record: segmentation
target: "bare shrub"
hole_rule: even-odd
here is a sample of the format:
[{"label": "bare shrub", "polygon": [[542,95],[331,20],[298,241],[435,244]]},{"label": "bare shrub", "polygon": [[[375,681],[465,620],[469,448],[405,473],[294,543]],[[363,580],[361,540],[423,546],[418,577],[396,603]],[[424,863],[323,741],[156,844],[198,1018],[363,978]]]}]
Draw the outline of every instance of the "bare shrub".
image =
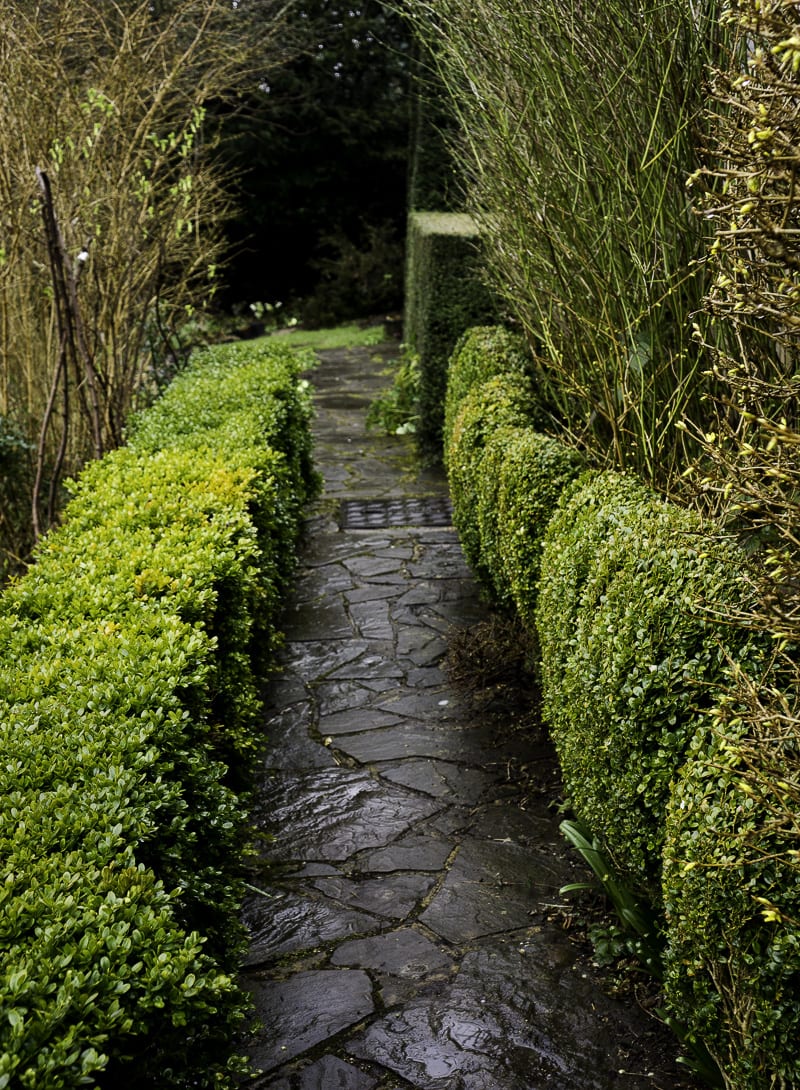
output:
[{"label": "bare shrub", "polygon": [[800,658],[800,309],[800,110],[800,48],[796,6],[777,0],[734,0],[725,18],[734,35],[728,65],[715,71],[710,129],[715,139],[707,150],[708,166],[692,180],[704,193],[704,215],[716,230],[708,261],[713,277],[704,305],[716,324],[732,331],[728,352],[714,351],[713,365],[720,396],[708,406],[710,421],[699,435],[704,454],[691,469],[697,501],[747,538],[760,560],[760,605],[753,615],[738,619],[772,634],[776,658],[766,680],[742,675],[720,718],[737,726],[743,780],[760,799],[766,824],[753,832],[747,851],[759,852],[758,838],[778,828],[784,861],[792,870],[800,869],[800,831],[795,817],[800,807]]},{"label": "bare shrub", "polygon": [[687,439],[673,425],[683,415],[701,419],[702,349],[692,334],[690,317],[700,310],[704,292],[704,221],[692,215],[685,178],[700,166],[699,137],[707,64],[718,55],[717,2],[646,4],[617,0],[612,4],[592,5],[563,0],[540,0],[534,5],[517,0],[434,0],[406,5],[440,72],[461,125],[453,153],[466,180],[470,209],[482,223],[490,279],[529,339],[536,356],[540,381],[577,444],[587,448],[596,462],[635,470],[645,479],[668,491],[681,475]]},{"label": "bare shrub", "polygon": [[[37,537],[56,517],[61,478],[121,442],[127,416],[153,381],[153,346],[201,295],[212,292],[221,252],[219,227],[230,206],[206,120],[207,104],[224,102],[252,66],[254,58],[242,26],[247,14],[222,0],[178,0],[156,4],[143,0],[0,0],[0,412],[29,443],[26,463],[33,537]],[[280,20],[265,18],[257,49],[265,57]],[[269,0],[260,10],[278,11]]]}]

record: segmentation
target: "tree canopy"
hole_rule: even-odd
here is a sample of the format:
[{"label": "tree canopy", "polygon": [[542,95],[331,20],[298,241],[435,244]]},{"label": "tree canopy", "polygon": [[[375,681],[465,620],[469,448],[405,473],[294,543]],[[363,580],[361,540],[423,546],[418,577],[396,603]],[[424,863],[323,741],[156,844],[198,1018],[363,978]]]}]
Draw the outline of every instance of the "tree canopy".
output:
[{"label": "tree canopy", "polygon": [[[275,301],[310,294],[332,264],[339,264],[344,278],[356,276],[355,255],[373,249],[376,277],[390,274],[404,230],[411,42],[407,23],[378,0],[346,5],[327,0],[305,0],[290,12],[286,38],[295,58],[264,80],[247,99],[240,114],[228,123],[231,167],[241,172],[241,211],[229,235],[237,253],[230,272],[229,301]],[[384,271],[378,271],[381,248],[387,251]],[[396,268],[396,291],[399,304],[400,272]]]}]

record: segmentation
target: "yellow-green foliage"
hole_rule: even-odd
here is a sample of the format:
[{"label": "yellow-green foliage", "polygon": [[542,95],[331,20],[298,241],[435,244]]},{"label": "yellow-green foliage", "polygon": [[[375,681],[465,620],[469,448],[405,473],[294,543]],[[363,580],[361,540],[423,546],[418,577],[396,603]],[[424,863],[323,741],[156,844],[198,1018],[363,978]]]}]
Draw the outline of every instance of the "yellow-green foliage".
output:
[{"label": "yellow-green foliage", "polygon": [[472,388],[463,399],[453,421],[452,428],[446,437],[445,459],[453,507],[453,519],[467,562],[481,581],[491,590],[493,586],[492,573],[482,557],[478,509],[478,500],[484,454],[493,435],[502,427],[524,427],[529,424],[536,409],[536,403],[530,384],[518,375],[502,374]]},{"label": "yellow-green foliage", "polygon": [[547,415],[534,391],[530,373],[531,360],[522,338],[500,326],[477,326],[467,331],[460,340],[449,363],[445,404],[444,454],[454,507],[454,519],[468,562],[498,605],[517,606],[524,620],[531,620],[543,533],[564,486],[578,474],[583,462],[573,450],[533,429],[547,424]]},{"label": "yellow-green foliage", "polygon": [[259,704],[254,660],[270,661],[276,645],[279,592],[289,574],[300,499],[314,486],[309,463],[308,403],[298,383],[298,363],[279,351],[250,358],[245,350],[219,350],[199,362],[139,424],[136,448],[120,450],[90,466],[76,485],[61,529],[46,538],[31,569],[0,600],[0,844],[6,875],[1,891],[4,953],[0,985],[5,1004],[0,1024],[0,1087],[68,1088],[94,1085],[111,1063],[132,1084],[175,1086],[223,1087],[230,1083],[232,1042],[247,1006],[233,976],[243,935],[237,920],[248,831],[242,787],[246,786]]},{"label": "yellow-green foliage", "polygon": [[745,751],[752,746],[741,722],[727,715],[706,722],[693,740],[688,761],[679,778],[668,808],[664,877],[664,895],[668,927],[666,994],[672,1010],[713,1053],[731,1090],[769,1090],[800,1085],[800,989],[800,887],[797,880],[797,811],[790,803],[782,819],[775,819],[782,795],[790,799],[799,769],[797,744],[778,720],[767,726],[756,753],[766,767],[754,769]]},{"label": "yellow-green foliage", "polygon": [[632,478],[608,472],[587,475],[556,512],[545,537],[536,617],[542,653],[542,675],[545,716],[556,745],[568,794],[578,815],[607,847],[621,873],[656,902],[660,897],[661,854],[668,793],[691,739],[729,676],[729,659],[742,663],[755,655],[748,632],[719,622],[719,613],[746,606],[751,593],[743,573],[745,557],[733,546],[707,538],[698,517],[655,496]]},{"label": "yellow-green foliage", "polygon": [[571,486],[584,467],[582,456],[564,444],[529,428],[498,432],[489,445],[484,457],[478,513],[484,561],[494,573],[494,582],[502,599],[512,602],[524,624],[533,629],[543,541],[549,522],[565,490]]},{"label": "yellow-green foliage", "polygon": [[502,374],[514,374],[530,377],[531,361],[522,338],[500,326],[474,326],[465,332],[459,340],[448,363],[445,399],[444,428],[445,443],[452,429],[456,414],[464,398],[472,388]]}]

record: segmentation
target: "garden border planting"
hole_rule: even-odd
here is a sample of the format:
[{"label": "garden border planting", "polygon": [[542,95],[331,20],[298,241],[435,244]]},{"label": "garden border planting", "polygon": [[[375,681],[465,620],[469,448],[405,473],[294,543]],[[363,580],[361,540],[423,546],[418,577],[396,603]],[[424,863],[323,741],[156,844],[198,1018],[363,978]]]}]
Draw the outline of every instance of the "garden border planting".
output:
[{"label": "garden border planting", "polygon": [[711,522],[662,498],[633,477],[613,471],[583,470],[582,457],[555,438],[539,433],[526,368],[504,363],[506,337],[476,330],[464,335],[459,350],[472,338],[478,357],[465,366],[457,351],[451,359],[445,449],[456,523],[468,561],[497,606],[515,611],[539,639],[544,713],[559,757],[568,801],[612,864],[629,894],[655,909],[659,934],[647,936],[650,950],[662,948],[668,1011],[688,1045],[705,1045],[727,1090],[766,1090],[800,1081],[796,1043],[800,1020],[800,900],[796,883],[796,813],[791,806],[796,743],[776,718],[755,735],[751,717],[729,705],[736,677],[759,677],[770,669],[772,649],[766,634],[730,620],[755,608],[756,587],[745,554]]},{"label": "garden border planting", "polygon": [[310,404],[300,381],[301,357],[292,349],[264,344],[208,349],[133,426],[131,444],[88,466],[76,484],[61,528],[44,539],[32,568],[0,598],[0,708],[2,715],[2,848],[8,869],[1,893],[5,954],[1,982],[5,1015],[0,1021],[0,1087],[70,1088],[112,1078],[139,1085],[224,1087],[239,1067],[230,1044],[249,1007],[234,977],[244,935],[237,921],[249,832],[246,801],[250,762],[255,752],[260,672],[271,662],[278,642],[277,612],[291,569],[302,504],[318,488],[310,456]]}]

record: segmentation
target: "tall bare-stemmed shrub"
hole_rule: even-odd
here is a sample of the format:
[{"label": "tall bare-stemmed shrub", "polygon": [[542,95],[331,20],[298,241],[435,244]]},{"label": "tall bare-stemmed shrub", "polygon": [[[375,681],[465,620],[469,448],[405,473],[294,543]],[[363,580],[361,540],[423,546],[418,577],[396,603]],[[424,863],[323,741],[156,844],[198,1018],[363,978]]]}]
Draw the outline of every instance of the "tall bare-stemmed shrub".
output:
[{"label": "tall bare-stemmed shrub", "polygon": [[[152,379],[153,344],[199,295],[210,290],[220,254],[218,226],[228,204],[205,123],[206,104],[226,98],[252,64],[252,45],[243,31],[244,9],[221,0],[175,0],[157,5],[144,0],[0,0],[0,418],[26,441],[16,453],[15,473],[27,477],[33,537],[43,531],[56,514],[61,477],[120,442],[128,413]],[[269,55],[262,40],[277,31],[280,20],[261,21],[260,53]]]},{"label": "tall bare-stemmed shrub", "polygon": [[769,686],[742,678],[734,713],[750,725],[741,748],[747,779],[772,804],[773,816],[788,834],[785,859],[800,871],[800,754],[800,433],[800,18],[795,4],[782,0],[732,0],[726,18],[738,41],[729,65],[715,72],[712,118],[715,141],[708,151],[709,165],[694,178],[695,186],[705,190],[705,215],[716,231],[709,259],[714,276],[705,303],[715,323],[733,331],[729,352],[714,352],[714,371],[720,393],[714,418],[702,436],[704,455],[694,468],[698,500],[752,540],[762,561],[761,609],[749,622],[773,634],[777,657]]},{"label": "tall bare-stemmed shrub", "polygon": [[491,280],[524,330],[536,354],[542,384],[575,438],[597,461],[634,469],[649,481],[668,489],[679,474],[686,440],[673,426],[684,413],[700,419],[699,383],[701,353],[690,318],[700,308],[705,288],[702,263],[704,222],[693,215],[684,181],[700,164],[697,141],[707,62],[715,57],[719,33],[716,0],[589,4],[574,0],[414,0],[406,5],[448,88],[462,130],[454,153],[467,182],[468,198],[484,229]]},{"label": "tall bare-stemmed shrub", "polygon": [[800,1074],[797,1047],[800,954],[800,467],[800,21],[796,4],[781,0],[731,0],[724,18],[733,39],[729,62],[714,73],[706,167],[692,181],[704,198],[702,212],[715,233],[707,261],[711,277],[705,307],[716,328],[727,332],[724,351],[718,338],[711,353],[717,396],[708,403],[708,421],[696,435],[703,448],[691,475],[697,502],[744,536],[755,552],[759,601],[749,616],[732,617],[771,637],[772,654],[759,673],[738,671],[676,796],[672,817],[670,949],[667,995],[674,1008],[687,1012],[691,1030],[705,1037],[731,1090],[748,1090],[795,1085]]}]

